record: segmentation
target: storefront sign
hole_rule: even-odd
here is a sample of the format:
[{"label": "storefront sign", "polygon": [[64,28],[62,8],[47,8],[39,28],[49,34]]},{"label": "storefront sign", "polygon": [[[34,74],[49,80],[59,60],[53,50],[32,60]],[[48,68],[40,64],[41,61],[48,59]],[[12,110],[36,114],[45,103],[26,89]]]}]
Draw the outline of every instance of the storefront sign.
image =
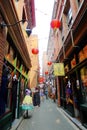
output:
[{"label": "storefront sign", "polygon": [[63,63],[54,63],[53,67],[54,69],[54,75],[57,76],[65,76],[64,65]]}]

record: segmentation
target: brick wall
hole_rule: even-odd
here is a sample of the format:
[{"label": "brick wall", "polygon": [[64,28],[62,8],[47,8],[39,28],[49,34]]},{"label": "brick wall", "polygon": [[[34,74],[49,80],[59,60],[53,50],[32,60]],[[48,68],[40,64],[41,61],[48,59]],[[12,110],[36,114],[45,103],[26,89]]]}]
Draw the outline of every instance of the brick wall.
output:
[{"label": "brick wall", "polygon": [[[0,86],[1,84],[2,73],[3,65],[4,61],[3,63],[4,59],[5,53],[4,50],[5,52],[5,47],[6,37],[6,33],[4,32],[6,32],[5,28],[1,28],[0,26]],[[0,17],[0,24],[2,20],[1,14]]]}]

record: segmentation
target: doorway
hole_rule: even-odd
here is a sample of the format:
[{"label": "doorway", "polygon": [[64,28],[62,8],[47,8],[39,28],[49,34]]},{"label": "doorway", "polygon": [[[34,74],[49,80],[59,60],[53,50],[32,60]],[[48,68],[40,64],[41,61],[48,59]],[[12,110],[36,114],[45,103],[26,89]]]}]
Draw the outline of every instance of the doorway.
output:
[{"label": "doorway", "polygon": [[81,117],[79,116],[80,114],[80,101],[79,103],[80,99],[80,88],[79,81],[78,77],[77,72],[72,72],[74,73],[70,74],[70,78],[72,90],[73,103],[74,111],[74,116],[78,119]]}]

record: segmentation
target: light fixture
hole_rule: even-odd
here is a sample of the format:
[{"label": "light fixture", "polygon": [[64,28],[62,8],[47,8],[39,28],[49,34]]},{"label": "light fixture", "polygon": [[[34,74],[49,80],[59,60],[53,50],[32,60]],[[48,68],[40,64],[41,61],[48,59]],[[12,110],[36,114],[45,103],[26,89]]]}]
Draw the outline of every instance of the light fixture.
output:
[{"label": "light fixture", "polygon": [[[27,20],[21,19],[23,20],[20,20],[12,24],[6,24],[3,22],[0,23],[1,30],[2,29],[5,27],[15,26],[20,23],[22,22],[23,24],[25,20],[28,24],[29,21]],[[30,35],[32,32],[32,30],[28,28],[25,29],[25,30],[28,36],[30,36]]]}]

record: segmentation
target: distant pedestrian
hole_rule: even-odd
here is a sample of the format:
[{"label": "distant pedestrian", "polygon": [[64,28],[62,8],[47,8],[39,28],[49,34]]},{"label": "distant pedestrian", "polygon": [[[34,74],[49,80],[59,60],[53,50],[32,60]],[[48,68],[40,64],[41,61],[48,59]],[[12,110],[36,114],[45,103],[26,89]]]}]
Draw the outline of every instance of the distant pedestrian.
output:
[{"label": "distant pedestrian", "polygon": [[54,102],[56,101],[56,89],[53,85],[52,88],[52,96],[51,96]]},{"label": "distant pedestrian", "polygon": [[45,97],[44,90],[43,88],[42,88],[40,88],[40,95],[41,101],[44,101],[44,95]]},{"label": "distant pedestrian", "polygon": [[33,105],[36,106],[40,107],[40,94],[39,87],[37,87],[36,86],[35,91],[33,94]]},{"label": "distant pedestrian", "polygon": [[47,100],[48,98],[48,87],[46,85],[45,90],[45,94]]}]

